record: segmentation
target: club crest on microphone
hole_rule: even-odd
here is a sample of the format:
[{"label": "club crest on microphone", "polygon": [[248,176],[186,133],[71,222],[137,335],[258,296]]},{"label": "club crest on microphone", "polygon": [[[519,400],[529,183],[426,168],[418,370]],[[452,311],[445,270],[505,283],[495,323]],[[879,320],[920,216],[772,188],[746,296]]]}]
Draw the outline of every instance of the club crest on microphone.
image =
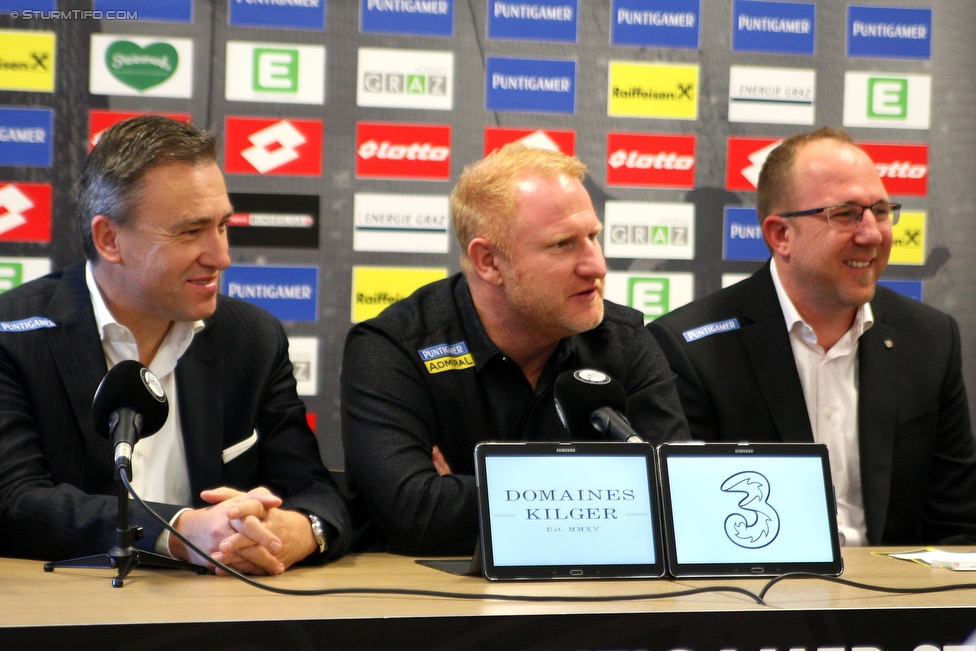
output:
[{"label": "club crest on microphone", "polygon": [[599,371],[591,369],[582,369],[574,371],[573,375],[576,379],[584,383],[598,385],[607,384],[612,380],[609,376]]},{"label": "club crest on microphone", "polygon": [[151,394],[160,402],[164,402],[166,399],[165,393],[159,381],[153,373],[147,368],[143,367],[140,371],[140,376],[144,384]]}]

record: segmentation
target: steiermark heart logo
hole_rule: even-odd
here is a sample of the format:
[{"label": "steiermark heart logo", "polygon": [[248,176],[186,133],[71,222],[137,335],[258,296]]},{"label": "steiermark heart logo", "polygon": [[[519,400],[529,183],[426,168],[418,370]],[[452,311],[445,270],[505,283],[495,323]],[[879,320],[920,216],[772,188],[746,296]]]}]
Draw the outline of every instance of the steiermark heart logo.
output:
[{"label": "steiermark heart logo", "polygon": [[144,48],[129,41],[122,40],[111,43],[106,52],[106,63],[111,74],[122,83],[137,90],[142,91],[165,82],[176,72],[179,57],[176,49],[168,43],[163,42],[151,44]]}]

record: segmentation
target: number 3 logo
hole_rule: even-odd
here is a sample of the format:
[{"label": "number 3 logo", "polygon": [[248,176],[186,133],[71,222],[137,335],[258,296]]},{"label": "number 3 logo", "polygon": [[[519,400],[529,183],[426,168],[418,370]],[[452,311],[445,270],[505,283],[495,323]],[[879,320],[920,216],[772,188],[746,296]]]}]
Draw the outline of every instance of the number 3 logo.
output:
[{"label": "number 3 logo", "polygon": [[779,515],[768,502],[770,491],[769,482],[766,477],[757,472],[745,471],[731,476],[722,483],[721,490],[730,493],[742,493],[746,496],[739,501],[738,507],[746,513],[732,513],[725,519],[725,533],[734,544],[742,547],[752,549],[760,548],[768,545],[777,537],[780,525]]}]

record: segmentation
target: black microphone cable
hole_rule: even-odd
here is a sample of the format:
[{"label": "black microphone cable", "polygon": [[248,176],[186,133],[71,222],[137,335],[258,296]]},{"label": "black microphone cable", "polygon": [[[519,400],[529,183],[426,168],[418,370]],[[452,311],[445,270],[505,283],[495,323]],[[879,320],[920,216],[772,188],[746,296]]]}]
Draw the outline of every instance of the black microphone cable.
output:
[{"label": "black microphone cable", "polygon": [[521,602],[603,602],[647,600],[686,596],[714,592],[722,592],[743,595],[760,605],[766,605],[759,597],[745,589],[733,586],[711,586],[664,593],[648,594],[592,596],[564,596],[516,595],[454,592],[401,588],[344,588],[298,589],[277,587],[255,580],[212,558],[177,530],[167,521],[153,510],[139,497],[131,486],[126,471],[120,473],[123,484],[136,503],[147,511],[154,518],[188,547],[223,571],[251,586],[277,594],[297,596],[308,595],[348,595],[357,594],[422,596],[455,599],[508,601]]},{"label": "black microphone cable", "polygon": [[870,591],[897,594],[918,594],[935,593],[961,590],[976,589],[976,583],[951,584],[923,587],[892,587],[863,583],[837,577],[821,575],[813,573],[793,572],[778,576],[768,581],[758,594],[759,600],[764,600],[766,593],[776,584],[787,579],[815,579],[826,581]]}]

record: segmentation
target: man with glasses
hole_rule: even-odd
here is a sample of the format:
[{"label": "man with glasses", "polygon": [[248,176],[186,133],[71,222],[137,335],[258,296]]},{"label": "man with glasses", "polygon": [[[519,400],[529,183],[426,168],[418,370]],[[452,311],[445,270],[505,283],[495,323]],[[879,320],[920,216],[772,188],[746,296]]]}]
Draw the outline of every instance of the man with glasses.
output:
[{"label": "man with glasses", "polygon": [[843,545],[976,543],[976,454],[961,371],[960,334],[954,318],[876,285],[886,266],[901,205],[891,203],[872,161],[844,131],[826,128],[787,139],[768,156],[758,180],[757,212],[772,259],[750,278],[660,318],[649,325],[677,375],[678,391],[694,438],[707,441],[820,442],[828,445]]}]

